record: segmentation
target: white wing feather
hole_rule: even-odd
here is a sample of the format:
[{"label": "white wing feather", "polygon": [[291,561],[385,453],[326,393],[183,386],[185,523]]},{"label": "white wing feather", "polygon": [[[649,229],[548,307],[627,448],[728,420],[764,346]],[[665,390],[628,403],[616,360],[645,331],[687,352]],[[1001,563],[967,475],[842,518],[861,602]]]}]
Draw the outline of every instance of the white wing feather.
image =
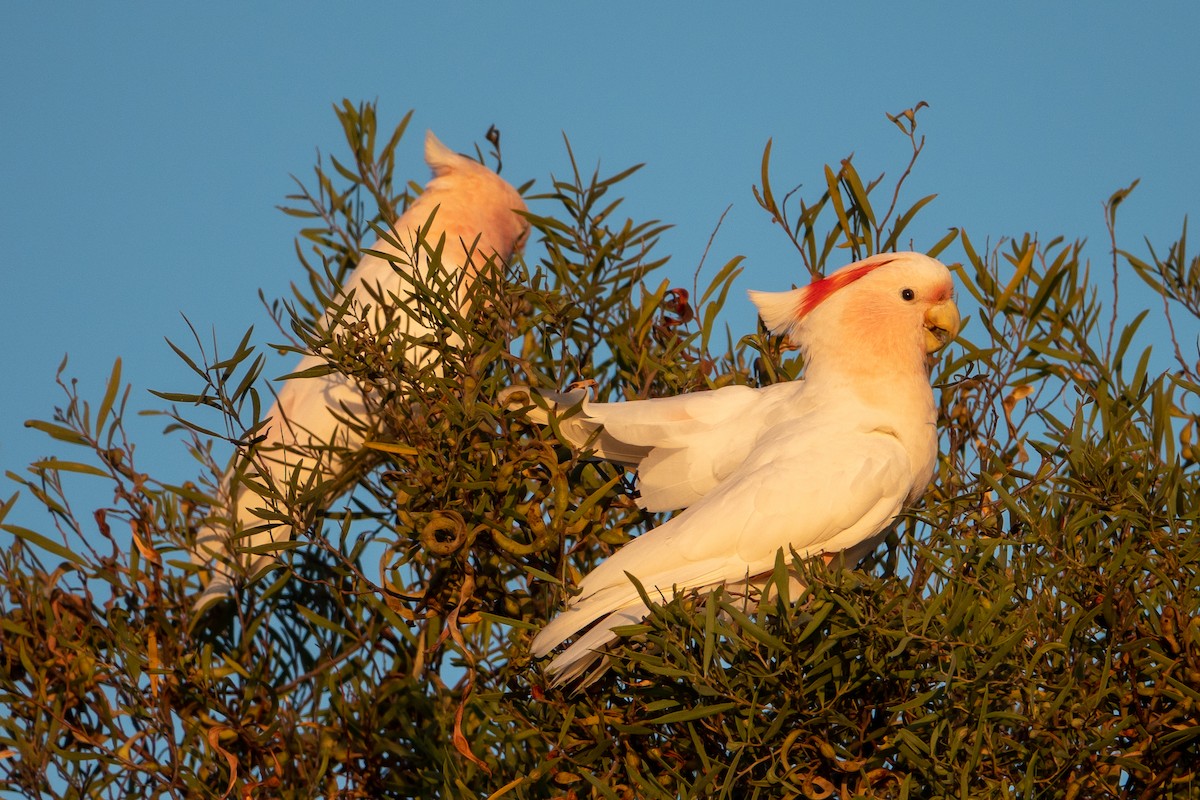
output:
[{"label": "white wing feather", "polygon": [[[795,381],[758,389],[738,385],[670,397],[614,403],[588,403],[585,390],[563,393],[536,391],[547,411],[536,405],[528,417],[536,423],[546,424],[553,413],[563,436],[576,448],[591,447],[597,456],[638,469],[641,508],[656,512],[685,508],[703,497],[746,459],[764,430],[781,419],[804,415],[803,382]],[[500,394],[500,402],[512,404],[533,392],[527,387],[513,387]]]}]

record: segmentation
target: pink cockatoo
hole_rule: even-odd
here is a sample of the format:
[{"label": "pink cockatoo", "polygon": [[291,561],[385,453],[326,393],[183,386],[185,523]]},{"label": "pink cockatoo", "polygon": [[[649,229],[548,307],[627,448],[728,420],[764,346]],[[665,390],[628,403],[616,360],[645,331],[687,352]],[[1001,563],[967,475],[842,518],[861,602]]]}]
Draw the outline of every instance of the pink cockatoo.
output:
[{"label": "pink cockatoo", "polygon": [[[960,323],[950,271],[935,259],[912,252],[881,254],[849,265],[805,287],[781,293],[750,292],[767,327],[803,349],[805,378],[757,389],[738,385],[673,397],[606,404],[586,402],[586,391],[542,395],[547,409],[528,412],[536,422],[558,413],[560,433],[572,444],[638,470],[641,506],[651,511],[687,510],[631,541],[582,579],[578,594],[533,640],[530,651],[539,658],[594,623],[546,668],[558,685],[584,675],[616,637],[613,628],[639,623],[649,611],[626,573],[635,576],[650,595],[668,600],[676,593],[725,585],[745,589],[774,568],[777,553],[837,556],[852,566],[876,546],[905,505],[919,499],[931,479],[937,456],[936,408],[929,380],[929,356],[956,336]],[[513,387],[504,400],[519,401],[524,387]]]},{"label": "pink cockatoo", "polygon": [[[377,330],[390,315],[380,308],[393,297],[407,304],[413,292],[410,276],[425,271],[431,253],[441,248],[441,263],[449,286],[457,286],[461,303],[472,279],[492,260],[506,261],[522,248],[529,229],[521,196],[510,184],[482,164],[449,150],[429,131],[425,141],[425,158],[434,175],[424,190],[393,226],[392,237],[400,248],[384,237],[368,248],[391,258],[365,254],[342,287],[339,305],[352,295],[359,307],[374,306],[362,319]],[[362,392],[348,377],[336,372],[319,377],[297,377],[284,381],[244,475],[258,484],[269,478],[277,486],[286,486],[299,469],[299,486],[338,475],[344,460],[331,446],[349,454],[362,447],[367,408]],[[192,561],[213,566],[212,577],[195,605],[198,611],[229,594],[236,574],[256,577],[273,563],[274,554],[234,554],[238,551],[292,539],[291,526],[266,522],[257,510],[265,505],[263,498],[234,478],[237,460],[224,481],[230,516],[199,531]],[[408,362],[422,365],[437,354],[412,344],[404,354]],[[422,320],[409,316],[401,327],[412,338],[432,331]],[[315,352],[302,358],[295,373],[326,365],[325,357]],[[361,423],[347,426],[348,418]]]}]

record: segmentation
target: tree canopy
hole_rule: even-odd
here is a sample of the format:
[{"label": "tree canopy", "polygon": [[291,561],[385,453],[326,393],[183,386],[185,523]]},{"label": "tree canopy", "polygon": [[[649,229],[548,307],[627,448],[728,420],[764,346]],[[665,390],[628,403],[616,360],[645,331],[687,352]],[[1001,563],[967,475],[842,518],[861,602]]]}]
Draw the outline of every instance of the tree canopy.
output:
[{"label": "tree canopy", "polygon": [[[223,356],[196,342],[172,345],[195,374],[195,385],[158,392],[181,453],[196,460],[196,481],[172,486],[140,471],[123,423],[132,399],[117,361],[104,394],[88,400],[63,376],[64,405],[36,426],[60,453],[8,474],[20,490],[0,506],[0,788],[33,797],[911,798],[973,797],[1200,797],[1200,444],[1200,257],[1188,254],[1186,222],[1176,243],[1123,246],[1116,215],[1132,185],[1105,203],[1111,246],[1020,233],[986,247],[964,229],[913,246],[952,264],[967,325],[933,369],[941,416],[941,455],[933,485],[870,560],[837,569],[780,554],[776,578],[798,569],[810,585],[799,598],[782,593],[750,609],[720,592],[657,603],[600,681],[580,692],[548,688],[527,644],[585,572],[659,519],[635,506],[633,476],[564,448],[554,434],[495,402],[503,387],[591,381],[600,400],[638,399],[740,384],[761,386],[803,375],[801,359],[761,329],[732,331],[720,314],[741,273],[740,257],[680,288],[661,276],[663,222],[624,217],[621,184],[637,167],[607,174],[576,169],[528,197],[536,249],[478,280],[470,306],[455,308],[432,269],[412,310],[436,321],[439,361],[414,368],[402,355],[413,342],[400,330],[331,332],[316,323],[375,229],[393,219],[420,187],[394,174],[395,152],[409,119],[386,131],[371,105],[337,107],[349,155],[324,158],[283,209],[301,222],[295,295],[271,304],[287,351],[325,353],[330,367],[358,380],[378,405],[379,431],[346,474],[318,486],[269,486],[280,508],[325,508],[269,575],[198,619],[189,610],[201,583],[186,551],[210,510],[230,453],[250,447],[268,392],[250,330]],[[825,167],[826,185],[781,194],[766,146],[755,196],[813,276],[879,251],[908,248],[910,222],[937,209],[932,196],[902,204],[904,184],[923,152],[918,106],[888,118],[913,149],[894,177],[863,178],[851,158]],[[84,510],[67,495],[72,474],[111,486],[113,504]],[[1131,317],[1118,313],[1118,293],[1140,281],[1162,300]],[[46,509],[47,528],[33,531],[8,520],[18,498]],[[1152,314],[1171,337],[1149,343],[1141,327]]]}]

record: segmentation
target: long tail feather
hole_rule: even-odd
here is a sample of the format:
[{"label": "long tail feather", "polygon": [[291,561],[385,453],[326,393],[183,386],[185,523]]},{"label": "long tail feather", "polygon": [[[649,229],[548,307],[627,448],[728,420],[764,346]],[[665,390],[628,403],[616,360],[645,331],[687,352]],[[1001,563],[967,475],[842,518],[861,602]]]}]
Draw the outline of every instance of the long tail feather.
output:
[{"label": "long tail feather", "polygon": [[[597,662],[607,658],[604,647],[618,638],[614,628],[640,623],[648,613],[648,609],[644,603],[639,603],[616,611],[607,616],[550,662],[546,669],[548,674],[552,676],[553,685],[562,685],[582,678],[579,689],[600,677],[605,665]],[[596,670],[589,676],[583,677],[593,666]]]}]

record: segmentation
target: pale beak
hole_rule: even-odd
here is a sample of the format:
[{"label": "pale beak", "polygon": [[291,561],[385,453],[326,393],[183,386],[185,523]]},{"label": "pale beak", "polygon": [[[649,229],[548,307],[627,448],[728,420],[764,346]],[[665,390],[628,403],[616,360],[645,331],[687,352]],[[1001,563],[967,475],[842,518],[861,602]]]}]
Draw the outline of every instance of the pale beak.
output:
[{"label": "pale beak", "polygon": [[926,340],[926,352],[931,354],[941,349],[954,339],[960,329],[960,317],[958,309],[953,300],[945,300],[931,307],[925,314],[924,321]]}]

